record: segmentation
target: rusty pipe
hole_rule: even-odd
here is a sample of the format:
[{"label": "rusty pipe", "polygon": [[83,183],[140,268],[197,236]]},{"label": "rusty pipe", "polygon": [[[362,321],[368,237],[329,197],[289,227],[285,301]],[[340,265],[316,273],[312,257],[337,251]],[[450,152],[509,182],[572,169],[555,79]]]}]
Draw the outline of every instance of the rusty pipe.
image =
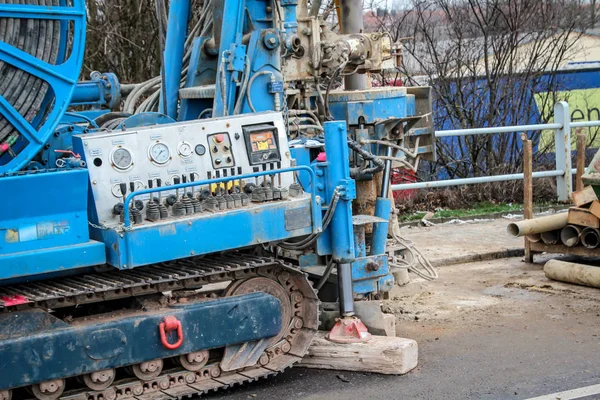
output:
[{"label": "rusty pipe", "polygon": [[534,242],[534,243],[542,241],[541,240],[541,234],[539,233],[533,233],[535,234],[526,235],[527,240],[530,242]]},{"label": "rusty pipe", "polygon": [[511,235],[517,237],[525,236],[536,233],[541,233],[553,230],[561,229],[567,225],[567,213],[561,213],[553,215],[524,220],[523,221],[510,223],[507,228],[507,232]]},{"label": "rusty pipe", "polygon": [[593,249],[600,245],[600,230],[590,227],[586,227],[582,232],[580,238],[582,244],[587,248]]},{"label": "rusty pipe", "polygon": [[553,280],[591,287],[600,288],[600,268],[593,266],[555,260],[549,260],[544,267],[544,273],[548,278]]},{"label": "rusty pipe", "polygon": [[553,230],[551,231],[543,232],[540,234],[542,242],[546,244],[556,244],[559,242],[560,238],[560,230]]},{"label": "rusty pipe", "polygon": [[570,247],[574,247],[579,243],[582,230],[579,226],[573,225],[566,225],[560,232],[560,237],[561,241],[565,246]]}]

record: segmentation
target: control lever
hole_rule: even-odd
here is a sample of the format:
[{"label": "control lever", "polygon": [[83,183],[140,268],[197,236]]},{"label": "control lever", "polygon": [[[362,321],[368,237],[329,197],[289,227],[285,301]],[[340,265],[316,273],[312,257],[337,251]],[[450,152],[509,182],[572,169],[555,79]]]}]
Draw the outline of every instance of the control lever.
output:
[{"label": "control lever", "polygon": [[[153,200],[152,195],[151,196],[148,201],[146,207],[146,219],[152,222],[158,221],[161,218],[158,204]],[[148,183],[148,188],[151,189],[153,188],[153,180],[149,178]]]},{"label": "control lever", "polygon": [[[140,224],[143,220],[142,215],[136,204],[136,201],[134,197],[131,202],[130,211],[130,220],[135,224]],[[125,200],[126,196],[127,186],[125,183],[121,183],[120,187],[123,194],[124,202],[125,205]],[[135,182],[130,182],[130,189],[131,193],[135,193]],[[142,204],[141,203],[143,209],[143,202]]]},{"label": "control lever", "polygon": [[[186,192],[186,188],[183,189],[183,194],[181,198],[181,201],[184,206],[186,215],[190,215],[194,213],[194,210],[192,202],[190,197],[188,197]],[[187,177],[186,175],[182,175],[182,179],[184,184],[187,183]]]},{"label": "control lever", "polygon": [[[160,219],[168,218],[168,210],[164,203],[162,201],[162,192],[158,192],[158,205],[160,217]],[[162,185],[162,180],[159,178],[156,179],[157,188],[160,188]]]},{"label": "control lever", "polygon": [[[176,189],[175,201],[172,205],[172,215],[175,216],[182,216],[186,215],[186,211],[185,206],[180,200],[179,189]],[[176,185],[179,185],[181,181],[179,177],[174,177],[172,182]],[[169,199],[166,200],[169,201]]]},{"label": "control lever", "polygon": [[[191,199],[194,213],[199,213],[203,211],[203,205],[198,199],[196,196],[195,191],[195,186],[191,186]],[[190,182],[193,183],[195,182],[195,174],[191,172],[190,177]]]},{"label": "control lever", "polygon": [[124,183],[120,183],[119,186],[121,192],[122,198],[122,202],[118,203],[114,205],[112,210],[113,214],[118,215],[120,215],[120,219],[122,223],[124,220],[124,207],[127,190],[127,185]]}]

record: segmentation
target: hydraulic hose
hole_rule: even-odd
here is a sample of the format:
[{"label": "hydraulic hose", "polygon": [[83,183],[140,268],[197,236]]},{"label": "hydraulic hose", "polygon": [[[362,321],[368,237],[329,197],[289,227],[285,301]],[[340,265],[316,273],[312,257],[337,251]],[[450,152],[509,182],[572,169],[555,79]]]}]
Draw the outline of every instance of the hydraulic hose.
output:
[{"label": "hydraulic hose", "polygon": [[358,154],[366,161],[372,161],[375,166],[363,169],[359,170],[361,174],[372,174],[383,171],[385,167],[385,162],[380,158],[361,147],[359,143],[349,138],[348,139],[348,144],[349,148]]}]

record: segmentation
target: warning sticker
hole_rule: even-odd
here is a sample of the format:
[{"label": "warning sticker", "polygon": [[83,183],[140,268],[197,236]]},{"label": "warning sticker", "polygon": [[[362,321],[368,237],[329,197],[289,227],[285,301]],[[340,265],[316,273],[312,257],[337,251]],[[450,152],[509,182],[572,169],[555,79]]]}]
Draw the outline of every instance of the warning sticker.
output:
[{"label": "warning sticker", "polygon": [[51,221],[47,222],[41,222],[18,226],[18,229],[7,229],[5,235],[5,242],[9,243],[26,242],[38,240],[50,239],[58,235],[67,234],[70,230],[70,226],[68,221]]}]

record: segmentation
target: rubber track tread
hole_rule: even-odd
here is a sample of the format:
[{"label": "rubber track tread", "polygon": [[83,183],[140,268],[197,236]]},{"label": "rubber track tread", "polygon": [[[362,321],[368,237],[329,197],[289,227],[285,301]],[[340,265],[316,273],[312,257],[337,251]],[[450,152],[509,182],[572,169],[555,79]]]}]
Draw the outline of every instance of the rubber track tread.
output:
[{"label": "rubber track tread", "polygon": [[[134,270],[86,275],[77,278],[52,280],[36,284],[26,284],[14,286],[10,289],[0,287],[6,292],[37,293],[30,304],[65,303],[82,299],[87,300],[89,295],[118,297],[116,291],[127,292],[127,296],[142,295],[159,291],[196,288],[208,283],[249,279],[257,277],[269,278],[279,283],[289,294],[293,311],[290,321],[283,323],[288,327],[280,341],[265,350],[269,362],[231,371],[221,371],[218,362],[206,365],[201,371],[191,372],[179,367],[165,371],[158,377],[149,381],[142,381],[135,378],[122,379],[103,391],[95,392],[82,388],[65,392],[58,400],[153,400],[184,399],[275,375],[296,363],[306,353],[319,324],[318,297],[306,274],[293,267],[273,258],[229,254],[221,256],[200,257],[170,262]],[[62,293],[65,297],[58,297],[55,292]],[[178,273],[172,272],[175,265]],[[42,291],[41,286],[49,288]]]}]

